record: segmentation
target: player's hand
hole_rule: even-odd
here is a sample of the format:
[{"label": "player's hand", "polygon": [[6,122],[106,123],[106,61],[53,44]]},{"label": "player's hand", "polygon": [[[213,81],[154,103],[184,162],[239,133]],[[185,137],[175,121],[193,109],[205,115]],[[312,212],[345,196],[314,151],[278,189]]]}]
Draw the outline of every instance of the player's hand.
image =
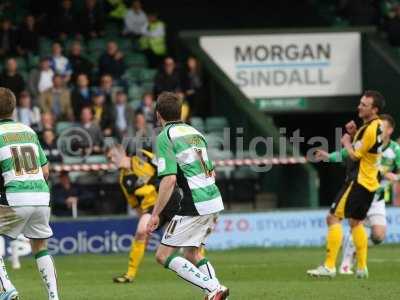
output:
[{"label": "player's hand", "polygon": [[345,125],[345,128],[347,132],[350,136],[354,136],[357,131],[357,126],[356,124],[353,120],[349,122]]},{"label": "player's hand", "polygon": [[351,144],[352,139],[351,136],[347,133],[343,135],[341,139],[341,142],[344,147],[348,145],[352,145]]},{"label": "player's hand", "polygon": [[9,229],[10,229],[17,223],[21,222],[23,218],[18,217],[15,212],[11,207],[7,206],[0,205],[0,234],[6,233]]},{"label": "player's hand", "polygon": [[398,175],[392,172],[389,172],[385,174],[384,177],[389,180],[393,182],[399,181],[398,180]]},{"label": "player's hand", "polygon": [[315,158],[318,162],[321,161],[328,161],[329,159],[329,153],[326,151],[319,149],[317,150],[316,150],[315,154]]},{"label": "player's hand", "polygon": [[147,230],[146,230],[148,234],[150,234],[156,230],[158,228],[160,220],[158,215],[152,215],[150,219],[147,224]]}]

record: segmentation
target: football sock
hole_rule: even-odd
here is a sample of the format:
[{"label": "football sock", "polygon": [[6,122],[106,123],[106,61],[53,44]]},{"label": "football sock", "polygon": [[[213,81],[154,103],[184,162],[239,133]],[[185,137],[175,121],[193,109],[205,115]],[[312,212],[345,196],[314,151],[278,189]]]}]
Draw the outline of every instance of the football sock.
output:
[{"label": "football sock", "polygon": [[343,237],[343,231],[341,223],[337,223],[330,226],[329,225],[328,231],[326,245],[327,254],[325,262],[325,266],[331,269],[335,268],[337,256],[340,249]]},{"label": "football sock", "polygon": [[[11,282],[7,273],[6,267],[5,266],[4,261],[2,256],[0,256],[0,280],[1,288],[4,289],[6,291],[11,290],[15,288]],[[0,290],[1,292],[1,289]]]},{"label": "football sock", "polygon": [[38,252],[35,256],[37,266],[43,281],[48,292],[49,300],[58,300],[57,279],[56,271],[52,257],[49,255],[47,250],[43,250]]},{"label": "football sock", "polygon": [[129,262],[128,267],[127,276],[133,278],[136,276],[139,266],[141,263],[143,259],[145,251],[146,242],[144,241],[138,240],[134,240],[131,247],[129,258]]},{"label": "football sock", "polygon": [[196,266],[201,272],[209,277],[209,278],[214,279],[219,282],[216,276],[216,274],[215,270],[207,258],[204,258],[197,262]]},{"label": "football sock", "polygon": [[361,270],[365,269],[367,266],[367,261],[368,241],[368,237],[367,233],[363,224],[360,224],[352,228],[352,235],[354,243],[356,249],[357,261],[357,267],[360,271]]},{"label": "football sock", "polygon": [[343,245],[343,250],[342,248],[343,253],[342,258],[342,266],[348,266],[350,269],[352,266],[355,253],[355,247],[353,241],[352,236],[351,234],[347,236]]},{"label": "football sock", "polygon": [[19,241],[15,240],[11,241],[13,242],[10,242],[11,254],[11,261],[14,269],[14,265],[15,266],[21,265],[20,264],[18,252],[18,247]]},{"label": "football sock", "polygon": [[219,286],[218,281],[214,278],[212,279],[208,276],[204,274],[195,266],[190,262],[184,258],[176,255],[172,255],[165,261],[165,267],[177,273],[177,275],[192,284],[202,289],[205,293],[210,293],[216,290]]}]

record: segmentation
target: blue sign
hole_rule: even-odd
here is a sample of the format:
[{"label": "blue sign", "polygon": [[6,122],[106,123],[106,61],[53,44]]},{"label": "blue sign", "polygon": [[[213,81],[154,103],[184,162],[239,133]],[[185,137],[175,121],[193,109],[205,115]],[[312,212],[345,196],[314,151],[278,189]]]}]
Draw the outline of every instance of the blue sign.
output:
[{"label": "blue sign", "polygon": [[[214,231],[208,239],[206,246],[208,250],[222,250],[240,247],[255,247],[320,246],[324,245],[327,231],[326,220],[327,210],[302,210],[298,211],[283,212],[279,211],[260,213],[221,214]],[[49,249],[52,255],[65,255],[91,253],[98,254],[125,252],[130,250],[131,242],[137,226],[138,218],[130,217],[123,218],[104,218],[55,221],[51,223],[54,235],[49,241]],[[385,243],[400,243],[400,208],[388,208],[386,212],[388,225]],[[162,236],[161,230],[152,235],[148,244],[148,250],[153,251],[157,248]],[[26,255],[30,253],[29,242],[22,239],[19,243],[20,255]],[[0,253],[9,252],[9,242],[3,244],[0,237]],[[346,221],[345,224],[345,233],[351,232]]]}]

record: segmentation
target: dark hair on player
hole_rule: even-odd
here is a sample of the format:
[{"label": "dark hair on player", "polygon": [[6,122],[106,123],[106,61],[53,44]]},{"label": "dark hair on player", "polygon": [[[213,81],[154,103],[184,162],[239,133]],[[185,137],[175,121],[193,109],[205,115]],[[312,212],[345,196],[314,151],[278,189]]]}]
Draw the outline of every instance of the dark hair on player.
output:
[{"label": "dark hair on player", "polygon": [[158,96],[157,100],[156,109],[162,118],[166,121],[176,121],[181,120],[181,113],[182,103],[179,99],[175,93],[169,92],[163,92]]},{"label": "dark hair on player", "polygon": [[16,98],[14,94],[10,89],[2,87],[0,87],[0,119],[10,118],[11,117],[16,106]]},{"label": "dark hair on player", "polygon": [[394,129],[396,125],[396,123],[394,119],[391,115],[387,114],[381,114],[379,117],[380,119],[388,122],[390,126]]},{"label": "dark hair on player", "polygon": [[368,97],[373,99],[373,107],[377,108],[378,109],[378,113],[381,113],[383,110],[385,106],[385,99],[383,95],[379,92],[374,90],[368,90],[364,92],[363,96]]}]

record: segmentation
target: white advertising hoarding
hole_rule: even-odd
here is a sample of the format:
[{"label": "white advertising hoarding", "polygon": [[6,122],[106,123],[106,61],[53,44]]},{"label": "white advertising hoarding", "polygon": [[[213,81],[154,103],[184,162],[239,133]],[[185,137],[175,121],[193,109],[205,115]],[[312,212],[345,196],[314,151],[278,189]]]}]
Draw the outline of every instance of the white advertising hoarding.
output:
[{"label": "white advertising hoarding", "polygon": [[361,38],[360,33],[350,32],[352,33],[313,33],[254,35],[204,36],[200,38],[200,44],[202,48],[211,58],[243,92],[248,98],[258,98],[330,96],[357,95],[361,93],[362,86],[361,71]]}]

